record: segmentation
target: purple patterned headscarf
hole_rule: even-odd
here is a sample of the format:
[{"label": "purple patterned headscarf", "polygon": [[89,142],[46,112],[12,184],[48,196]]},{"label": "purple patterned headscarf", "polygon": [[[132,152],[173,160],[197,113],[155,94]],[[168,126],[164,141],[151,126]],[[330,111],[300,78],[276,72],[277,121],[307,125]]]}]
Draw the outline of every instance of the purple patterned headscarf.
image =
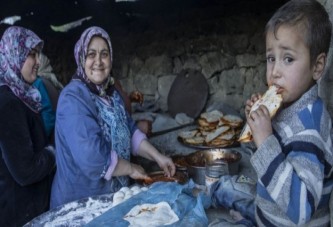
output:
[{"label": "purple patterned headscarf", "polygon": [[43,45],[43,42],[36,34],[29,30],[22,27],[14,26],[10,26],[4,33],[0,42],[0,86],[8,86],[17,97],[21,100],[31,109],[35,112],[39,112],[41,109],[41,97],[39,91],[34,87],[26,82],[25,81],[21,73],[21,70],[27,58],[30,51],[37,46],[41,49]]},{"label": "purple patterned headscarf", "polygon": [[104,38],[108,45],[110,53],[110,59],[112,65],[112,47],[110,38],[108,34],[105,30],[97,26],[93,26],[86,29],[82,34],[80,38],[77,42],[75,46],[74,52],[75,58],[77,65],[77,69],[75,75],[72,77],[75,79],[79,79],[85,83],[91,91],[97,95],[101,96],[110,95],[112,94],[114,88],[113,83],[114,85],[114,81],[110,74],[106,81],[99,85],[92,83],[88,78],[84,70],[84,66],[88,49],[89,44],[91,40],[94,36],[98,36]]}]

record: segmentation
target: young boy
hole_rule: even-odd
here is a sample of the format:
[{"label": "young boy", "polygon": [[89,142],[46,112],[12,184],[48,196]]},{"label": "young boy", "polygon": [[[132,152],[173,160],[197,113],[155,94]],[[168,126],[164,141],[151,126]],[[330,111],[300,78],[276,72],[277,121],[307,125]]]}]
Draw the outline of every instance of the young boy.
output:
[{"label": "young boy", "polygon": [[[275,117],[271,120],[268,110],[264,105],[249,114],[252,105],[261,96],[257,94],[252,96],[246,103],[245,111],[248,123],[252,131],[254,142],[257,148],[251,159],[251,163],[257,174],[257,183],[254,203],[255,211],[255,221],[258,226],[293,226],[297,225],[316,226],[329,226],[329,197],[332,190],[333,182],[332,175],[333,153],[331,133],[332,127],[331,119],[322,101],[318,96],[318,86],[316,82],[322,75],[326,63],[331,37],[332,26],[327,13],[321,4],[314,0],[291,0],[281,7],[273,16],[266,25],[266,46],[267,66],[266,77],[268,85],[274,85],[278,87],[278,92],[283,98],[283,104]],[[218,190],[223,190],[223,185],[214,188],[212,192],[212,200],[218,203],[221,199],[215,197],[221,194]]]}]

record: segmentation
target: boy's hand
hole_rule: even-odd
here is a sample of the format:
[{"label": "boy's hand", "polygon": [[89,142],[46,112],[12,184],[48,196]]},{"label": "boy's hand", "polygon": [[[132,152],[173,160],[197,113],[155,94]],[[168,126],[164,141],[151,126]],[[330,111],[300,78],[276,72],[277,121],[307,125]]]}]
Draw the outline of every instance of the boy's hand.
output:
[{"label": "boy's hand", "polygon": [[250,97],[252,98],[246,101],[245,112],[247,120],[249,118],[249,114],[252,107],[255,102],[261,98],[261,94],[257,93],[258,94],[254,94]]},{"label": "boy's hand", "polygon": [[258,147],[263,143],[266,138],[272,134],[272,128],[270,114],[266,106],[262,105],[260,105],[260,107],[256,110],[251,112],[251,113],[247,119],[247,121],[252,131],[253,138],[256,145]]}]

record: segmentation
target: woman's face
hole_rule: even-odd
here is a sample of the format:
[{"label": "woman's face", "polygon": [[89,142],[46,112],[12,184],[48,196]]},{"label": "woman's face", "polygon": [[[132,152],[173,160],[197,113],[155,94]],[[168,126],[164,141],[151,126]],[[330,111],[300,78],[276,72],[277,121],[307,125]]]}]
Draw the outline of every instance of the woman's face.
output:
[{"label": "woman's face", "polygon": [[91,40],[88,47],[86,59],[84,66],[85,73],[90,81],[95,84],[98,85],[102,83],[107,79],[110,74],[111,68],[111,58],[109,48],[107,43],[103,38],[96,36],[91,39]]},{"label": "woman's face", "polygon": [[36,49],[32,49],[29,53],[27,57],[21,70],[21,75],[22,73],[23,78],[27,83],[31,84],[36,80],[37,76],[37,74],[40,62],[39,59],[39,53]]}]

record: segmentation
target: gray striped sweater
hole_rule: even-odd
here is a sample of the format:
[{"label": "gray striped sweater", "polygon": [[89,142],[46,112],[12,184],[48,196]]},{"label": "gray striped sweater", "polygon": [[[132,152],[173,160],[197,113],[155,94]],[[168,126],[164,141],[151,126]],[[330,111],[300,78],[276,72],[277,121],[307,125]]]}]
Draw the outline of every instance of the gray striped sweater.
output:
[{"label": "gray striped sweater", "polygon": [[332,176],[333,152],[332,145],[332,124],[331,119],[322,101],[318,96],[318,87],[316,84],[298,100],[290,106],[279,111],[272,122],[273,130],[273,135],[269,136],[266,140],[257,150],[251,158],[251,163],[258,175],[257,192],[255,201],[256,209],[256,219],[258,226],[329,226],[329,197],[332,190],[333,183]]}]

